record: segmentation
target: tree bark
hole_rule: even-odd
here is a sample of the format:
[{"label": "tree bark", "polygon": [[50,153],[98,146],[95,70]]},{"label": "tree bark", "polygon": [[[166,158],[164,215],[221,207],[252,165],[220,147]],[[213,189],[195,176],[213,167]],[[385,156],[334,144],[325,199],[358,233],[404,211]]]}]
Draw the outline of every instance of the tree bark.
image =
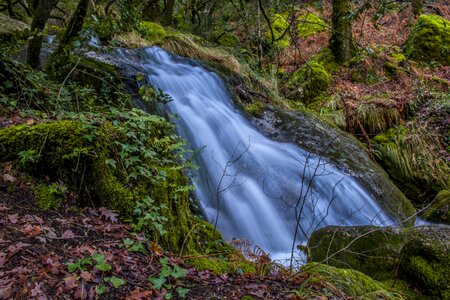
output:
[{"label": "tree bark", "polygon": [[160,12],[159,7],[159,0],[150,0],[147,4],[143,11],[144,17],[147,20],[153,22],[158,22],[159,20],[159,16]]},{"label": "tree bark", "polygon": [[166,9],[165,7],[164,17],[163,19],[164,25],[168,26],[172,25],[173,14],[174,8],[175,0],[167,0]]},{"label": "tree bark", "polygon": [[5,1],[7,2],[7,7],[9,15],[12,18],[16,18],[16,15],[13,8],[13,4],[12,4],[11,0],[10,0]]},{"label": "tree bark", "polygon": [[353,54],[354,50],[353,40],[352,33],[352,21],[346,18],[351,13],[353,9],[353,5],[352,0],[333,0],[332,25],[332,36],[330,42],[330,47],[332,50],[336,59],[340,63],[344,63],[350,60]]},{"label": "tree bark", "polygon": [[65,31],[63,36],[59,42],[58,46],[53,53],[49,59],[45,68],[49,71],[50,75],[57,78],[64,75],[66,72],[67,67],[70,67],[70,64],[68,63],[69,53],[72,47],[71,43],[75,37],[77,37],[82,28],[83,28],[84,20],[87,14],[89,4],[89,0],[80,0],[73,14]]},{"label": "tree bark", "polygon": [[43,38],[42,33],[45,27],[45,25],[50,16],[51,12],[58,2],[60,0],[40,0],[34,12],[34,17],[32,21],[31,27],[31,31],[33,35],[32,39],[29,42],[27,53],[27,63],[30,67],[35,69],[40,67],[40,53],[42,45]]},{"label": "tree bark", "polygon": [[416,16],[420,15],[423,11],[423,0],[412,0],[412,6],[414,15]]}]

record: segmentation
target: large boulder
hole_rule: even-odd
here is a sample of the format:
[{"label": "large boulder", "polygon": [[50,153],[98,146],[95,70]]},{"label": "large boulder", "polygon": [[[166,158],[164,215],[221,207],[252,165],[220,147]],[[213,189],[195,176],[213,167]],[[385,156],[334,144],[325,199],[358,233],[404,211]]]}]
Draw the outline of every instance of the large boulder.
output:
[{"label": "large boulder", "polygon": [[446,274],[450,268],[450,227],[444,226],[426,226],[407,229],[393,228],[381,228],[368,226],[356,227],[339,227],[331,226],[320,229],[312,234],[308,243],[310,254],[309,261],[325,263],[337,267],[359,270],[377,280],[387,281],[399,278],[409,283],[410,287],[419,289],[424,296],[435,299],[450,299],[450,279]]},{"label": "large boulder", "polygon": [[11,18],[5,15],[1,14],[0,15],[0,39],[9,39],[13,37],[21,34],[27,31],[27,28],[29,31],[29,25],[20,21]]},{"label": "large boulder", "polygon": [[408,56],[417,60],[429,62],[434,60],[444,65],[450,65],[450,21],[447,20],[437,15],[421,15],[419,18],[410,35],[405,46],[405,51]]}]

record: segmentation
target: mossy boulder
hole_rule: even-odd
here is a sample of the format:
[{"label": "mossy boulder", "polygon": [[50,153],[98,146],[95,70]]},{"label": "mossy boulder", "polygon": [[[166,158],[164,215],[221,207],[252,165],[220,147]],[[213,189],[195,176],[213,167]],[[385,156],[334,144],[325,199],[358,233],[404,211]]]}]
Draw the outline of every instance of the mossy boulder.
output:
[{"label": "mossy boulder", "polygon": [[219,35],[219,38],[217,39],[217,43],[223,46],[230,47],[238,46],[240,43],[240,41],[238,37],[234,34],[229,32],[225,32],[225,33]]},{"label": "mossy boulder", "polygon": [[408,229],[390,228],[381,228],[368,226],[354,227],[342,227],[331,226],[320,229],[312,234],[308,243],[311,255],[310,261],[326,263],[335,267],[350,268],[360,271],[377,280],[388,281],[398,277],[409,283],[412,289],[418,287],[424,296],[435,299],[448,299],[450,291],[450,280],[446,274],[450,267],[450,242],[448,238],[450,234],[450,228],[438,226],[417,227]]},{"label": "mossy boulder", "polygon": [[[289,22],[280,14],[275,14],[272,18],[271,23],[272,21],[272,29],[275,41],[275,45],[281,49],[285,49],[285,48],[289,47],[290,43],[288,28],[289,28]],[[270,41],[272,38],[270,30],[267,33],[267,39]]]},{"label": "mossy boulder", "polygon": [[426,208],[425,212],[422,214],[423,219],[433,222],[449,224],[450,226],[450,190],[442,190],[436,195],[435,199],[431,202],[430,206]]},{"label": "mossy boulder", "polygon": [[[187,179],[179,167],[161,164],[161,160],[155,160],[154,167],[146,171],[154,173],[154,177],[148,177],[132,180],[122,169],[117,167],[117,157],[120,153],[121,143],[126,146],[127,137],[119,130],[107,122],[95,126],[81,121],[66,120],[30,126],[23,125],[0,129],[0,163],[11,161],[25,172],[32,176],[37,183],[34,189],[37,202],[45,208],[54,208],[61,204],[63,190],[58,187],[63,186],[70,192],[75,194],[78,206],[104,206],[119,212],[122,218],[129,219],[133,217],[137,201],[150,196],[156,207],[162,207],[157,213],[167,219],[166,234],[162,234],[150,227],[148,232],[151,239],[172,251],[201,251],[201,243],[196,241],[197,236],[188,234],[192,228],[192,215],[189,210],[188,189],[181,189],[187,186]],[[171,145],[164,135],[170,132],[172,125],[155,117],[154,123],[147,123],[146,130],[151,132],[144,147],[149,147],[156,157],[160,154],[170,161]],[[143,160],[150,158],[132,156],[131,158]],[[119,163],[129,163],[119,159]],[[147,167],[152,161],[146,161]],[[145,151],[141,147],[139,151]],[[46,182],[51,182],[50,186]]]},{"label": "mossy boulder", "polygon": [[308,13],[298,17],[297,22],[298,22],[297,27],[297,35],[301,38],[305,38],[310,36],[316,33],[324,31],[329,27],[321,18],[316,15],[312,13]]},{"label": "mossy boulder", "polygon": [[[326,296],[332,296],[332,291],[338,291],[341,293],[345,293],[345,296],[357,299],[372,299],[376,300],[381,299],[402,299],[400,294],[382,283],[375,280],[361,272],[352,269],[338,268],[324,264],[310,263],[301,268],[308,274],[306,282],[302,284],[302,288],[298,291],[298,295],[303,298],[306,299],[314,298],[319,295]],[[325,287],[320,291],[316,290],[315,286],[318,282]]]},{"label": "mossy boulder", "polygon": [[414,27],[409,37],[405,46],[405,53],[411,58],[421,61],[427,62],[436,61],[444,65],[450,65],[450,21],[438,15],[421,15]]},{"label": "mossy boulder", "polygon": [[301,100],[307,104],[314,102],[318,96],[325,92],[332,83],[332,72],[336,70],[337,66],[332,53],[330,49],[326,48],[315,55],[304,65],[297,71],[293,73],[287,84],[287,90],[285,93],[288,99],[297,100]]},{"label": "mossy boulder", "polygon": [[29,25],[20,21],[11,18],[5,15],[1,14],[0,15],[0,39],[4,39],[8,40],[14,37],[21,36],[25,35],[28,30],[29,32]]},{"label": "mossy boulder", "polygon": [[140,21],[137,27],[139,32],[147,39],[151,41],[156,41],[162,39],[168,35],[164,28],[159,24],[153,22],[145,21]]}]

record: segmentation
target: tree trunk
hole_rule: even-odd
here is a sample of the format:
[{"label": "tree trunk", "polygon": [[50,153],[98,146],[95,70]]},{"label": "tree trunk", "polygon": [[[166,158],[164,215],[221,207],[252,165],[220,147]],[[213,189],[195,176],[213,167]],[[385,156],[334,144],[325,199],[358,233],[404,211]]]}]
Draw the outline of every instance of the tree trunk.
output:
[{"label": "tree trunk", "polygon": [[40,67],[40,55],[42,44],[43,38],[42,33],[44,29],[51,12],[58,2],[60,0],[40,0],[34,12],[34,17],[32,21],[31,28],[31,32],[33,35],[32,39],[29,42],[27,53],[27,63],[30,67],[35,69]]},{"label": "tree trunk", "polygon": [[69,71],[71,70],[66,70],[71,67],[69,61],[69,53],[72,47],[72,42],[75,37],[77,37],[83,26],[86,15],[88,10],[89,0],[80,0],[77,6],[75,11],[72,16],[66,29],[63,36],[59,42],[58,46],[48,60],[46,67],[47,70],[52,77],[59,78]]},{"label": "tree trunk", "polygon": [[414,15],[416,16],[420,15],[423,11],[423,0],[412,0],[412,6]]},{"label": "tree trunk", "polygon": [[143,12],[144,16],[145,19],[152,22],[158,22],[159,20],[159,16],[160,12],[159,7],[159,0],[150,0],[150,1],[146,6]]},{"label": "tree trunk", "polygon": [[173,11],[174,9],[175,0],[167,0],[166,8],[164,13],[164,17],[163,22],[164,20],[164,25],[169,26],[173,25],[172,24]]},{"label": "tree trunk", "polygon": [[16,15],[13,8],[13,4],[12,4],[11,0],[10,0],[5,1],[7,2],[7,7],[9,15],[12,18],[16,18]]},{"label": "tree trunk", "polygon": [[352,0],[333,0],[332,25],[332,36],[330,42],[330,47],[332,50],[336,59],[340,63],[344,63],[350,60],[353,54],[354,50],[353,40],[352,35],[352,21],[346,18],[351,12],[353,8]]}]

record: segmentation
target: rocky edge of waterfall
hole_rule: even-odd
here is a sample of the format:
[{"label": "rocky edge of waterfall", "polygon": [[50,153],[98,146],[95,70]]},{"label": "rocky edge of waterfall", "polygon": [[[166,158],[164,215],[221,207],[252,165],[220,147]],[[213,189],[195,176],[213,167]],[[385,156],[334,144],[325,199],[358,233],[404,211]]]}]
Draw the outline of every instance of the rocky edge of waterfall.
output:
[{"label": "rocky edge of waterfall", "polygon": [[[366,33],[362,40],[371,50],[343,67],[337,67],[325,45],[329,32],[308,27],[307,35],[286,40],[281,69],[269,79],[257,73],[233,51],[239,36],[227,36],[216,41],[220,46],[205,42],[202,38],[150,24],[137,42],[127,33],[108,38],[102,23],[97,24],[103,46],[87,44],[70,53],[67,65],[71,75],[63,78],[41,71],[30,70],[22,62],[30,25],[0,14],[0,79],[0,299],[52,299],[61,298],[90,299],[363,299],[450,299],[450,282],[447,274],[450,267],[449,236],[450,204],[448,99],[450,80],[448,53],[450,38],[449,13],[445,1],[435,1],[427,6],[424,14],[416,18],[409,9],[392,10],[381,29],[362,23],[360,27]],[[169,100],[162,93],[147,87],[137,68],[107,53],[117,45],[126,48],[156,45],[179,55],[190,58],[220,75],[227,85],[237,107],[262,133],[274,140],[293,143],[324,157],[347,175],[358,180],[399,225],[383,228],[369,226],[351,227],[328,226],[313,233],[307,245],[298,246],[306,255],[303,267],[292,270],[272,260],[263,250],[241,241],[225,242],[214,226],[203,220],[185,171],[193,166],[183,157],[185,150],[172,125],[161,112],[161,104]],[[304,64],[293,63],[288,54],[294,44],[304,46]],[[329,22],[327,13],[317,11],[319,22]],[[425,220],[426,226],[412,226]],[[399,30],[402,38],[392,38]]]}]

